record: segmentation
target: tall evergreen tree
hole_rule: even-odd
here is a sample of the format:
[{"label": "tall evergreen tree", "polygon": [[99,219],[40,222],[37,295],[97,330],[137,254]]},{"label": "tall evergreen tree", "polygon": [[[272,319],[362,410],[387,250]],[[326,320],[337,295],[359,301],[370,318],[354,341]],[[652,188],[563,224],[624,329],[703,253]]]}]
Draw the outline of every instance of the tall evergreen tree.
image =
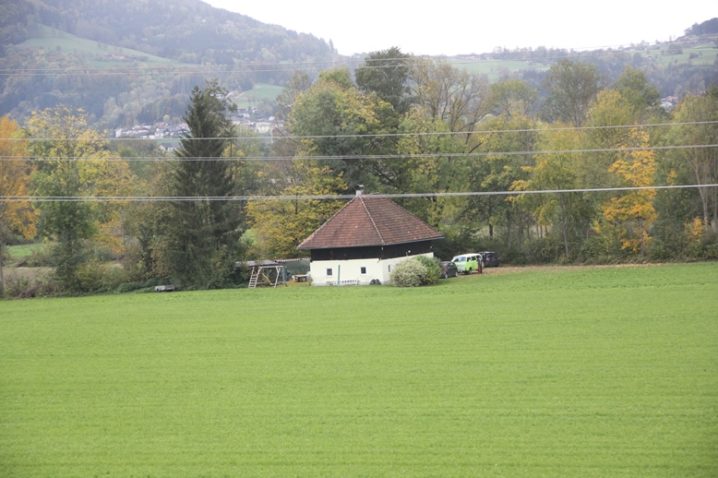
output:
[{"label": "tall evergreen tree", "polygon": [[165,225],[167,270],[172,280],[183,287],[204,288],[220,287],[226,284],[231,273],[238,240],[241,214],[236,203],[222,199],[234,195],[233,162],[222,159],[231,146],[232,125],[227,116],[229,105],[225,100],[226,92],[215,82],[210,82],[204,89],[194,88],[185,118],[189,131],[181,141],[181,145],[176,154],[178,160],[168,173],[168,188],[171,196],[198,198],[192,201],[175,201],[168,210],[167,221]]}]

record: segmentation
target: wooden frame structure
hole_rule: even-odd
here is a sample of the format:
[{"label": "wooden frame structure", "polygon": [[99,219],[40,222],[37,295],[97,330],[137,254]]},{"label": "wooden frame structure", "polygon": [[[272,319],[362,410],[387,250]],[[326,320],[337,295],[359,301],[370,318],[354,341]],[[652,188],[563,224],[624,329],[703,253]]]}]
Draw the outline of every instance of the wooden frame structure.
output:
[{"label": "wooden frame structure", "polygon": [[287,273],[285,264],[272,261],[250,261],[246,264],[251,270],[248,288],[267,287],[271,287],[275,288],[279,285],[287,285]]}]

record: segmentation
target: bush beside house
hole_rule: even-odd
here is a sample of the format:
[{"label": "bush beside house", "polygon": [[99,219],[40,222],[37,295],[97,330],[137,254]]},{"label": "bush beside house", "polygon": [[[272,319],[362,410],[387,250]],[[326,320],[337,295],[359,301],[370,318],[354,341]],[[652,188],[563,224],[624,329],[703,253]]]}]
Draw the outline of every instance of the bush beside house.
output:
[{"label": "bush beside house", "polygon": [[399,287],[415,287],[435,284],[439,281],[441,274],[441,269],[438,260],[425,256],[418,256],[400,263],[396,267],[391,276],[393,284]]}]

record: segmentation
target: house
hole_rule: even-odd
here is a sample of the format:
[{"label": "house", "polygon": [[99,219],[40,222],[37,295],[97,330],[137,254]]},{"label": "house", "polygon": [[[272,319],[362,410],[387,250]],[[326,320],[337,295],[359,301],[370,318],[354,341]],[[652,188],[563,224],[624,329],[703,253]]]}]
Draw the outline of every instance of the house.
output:
[{"label": "house", "polygon": [[411,257],[422,255],[433,257],[433,241],[443,238],[442,234],[388,198],[376,197],[357,191],[357,195],[339,211],[297,247],[302,250],[309,250],[311,254],[310,273],[313,285],[361,285],[375,283],[388,283],[393,269],[399,263]]}]

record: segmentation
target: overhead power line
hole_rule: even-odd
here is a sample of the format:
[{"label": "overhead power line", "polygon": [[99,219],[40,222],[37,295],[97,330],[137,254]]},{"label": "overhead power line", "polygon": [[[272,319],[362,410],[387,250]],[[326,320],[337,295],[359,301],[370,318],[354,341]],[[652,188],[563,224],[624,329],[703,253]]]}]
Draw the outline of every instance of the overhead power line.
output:
[{"label": "overhead power line", "polygon": [[[176,65],[130,66],[104,68],[96,66],[63,68],[62,67],[16,68],[0,68],[0,76],[26,76],[30,77],[39,75],[60,77],[76,75],[89,76],[118,76],[148,74],[195,74],[204,75],[221,74],[293,72],[298,70],[319,71],[329,68],[344,66],[350,69],[360,67],[367,69],[390,69],[405,64],[410,65],[412,61],[437,59],[448,63],[453,66],[504,61],[524,61],[528,63],[544,64],[563,59],[569,56],[594,51],[611,51],[620,52],[635,49],[635,47],[620,45],[603,45],[569,50],[565,49],[549,48],[545,50],[548,54],[539,57],[536,50],[514,52],[510,50],[500,53],[501,58],[493,57],[490,53],[457,55],[452,57],[435,57],[424,55],[384,58],[353,57],[315,61],[276,63],[247,63],[234,66],[187,64]],[[671,44],[682,44],[678,39]],[[640,47],[645,50],[652,47]]]},{"label": "overhead power line", "polygon": [[[275,195],[271,196],[253,195],[223,196],[0,196],[0,202],[145,202],[149,203],[166,202],[193,202],[197,201],[222,202],[268,201],[327,200],[346,200],[356,196],[350,194],[338,195],[307,195]],[[653,190],[672,190],[706,188],[713,188],[718,187],[718,183],[713,184],[663,185],[628,187],[589,188],[511,191],[430,192],[420,193],[368,194],[367,197],[388,198],[392,199],[409,198],[443,197],[452,198],[487,196],[506,196],[581,193],[623,192]]]},{"label": "overhead power line", "polygon": [[[446,152],[403,154],[364,154],[293,156],[253,156],[241,157],[237,156],[223,157],[189,157],[167,156],[145,156],[124,158],[120,157],[100,158],[105,161],[148,162],[171,161],[176,162],[222,162],[245,161],[290,161],[313,160],[354,160],[358,161],[371,160],[431,159],[443,158],[447,159],[477,157],[505,156],[546,155],[571,154],[591,154],[613,152],[664,151],[691,149],[703,149],[718,148],[718,144],[693,144],[689,145],[675,145],[624,147],[596,148],[556,150],[525,150],[466,152]],[[48,157],[0,156],[0,161],[15,161],[19,160],[48,161],[66,160],[71,161],[97,161],[99,158],[89,157]]]},{"label": "overhead power line", "polygon": [[[713,125],[718,124],[718,120],[705,120],[703,121],[671,122],[640,124],[610,125],[567,126],[544,128],[489,129],[477,130],[432,132],[371,133],[361,134],[306,135],[273,135],[269,137],[257,135],[253,136],[225,136],[219,137],[187,138],[194,141],[217,140],[255,140],[267,138],[274,140],[330,139],[373,138],[400,137],[450,136],[520,133],[548,133],[566,131],[600,130],[646,128],[651,128],[675,126],[690,126]],[[0,141],[29,142],[59,141],[68,142],[74,142],[85,141],[77,138],[27,137],[0,137]],[[111,142],[168,141],[178,141],[184,138],[154,138],[108,137],[101,140]]]},{"label": "overhead power line", "polygon": [[[229,74],[248,73],[289,72],[301,70],[317,70],[345,66],[351,68],[382,69],[395,68],[404,64],[408,67],[412,60],[432,58],[427,56],[416,56],[409,58],[387,58],[377,59],[361,58],[331,59],[319,61],[315,61],[284,63],[245,63],[237,65],[228,66],[216,64],[211,65],[201,64],[175,64],[146,66],[96,67],[85,66],[63,67],[11,68],[0,68],[0,76],[33,76],[37,75],[50,76],[69,76],[74,75],[95,76],[137,74],[145,73],[152,74],[162,73],[183,74]],[[464,59],[457,61],[451,61],[450,64],[468,64],[488,60],[472,59]]]}]

